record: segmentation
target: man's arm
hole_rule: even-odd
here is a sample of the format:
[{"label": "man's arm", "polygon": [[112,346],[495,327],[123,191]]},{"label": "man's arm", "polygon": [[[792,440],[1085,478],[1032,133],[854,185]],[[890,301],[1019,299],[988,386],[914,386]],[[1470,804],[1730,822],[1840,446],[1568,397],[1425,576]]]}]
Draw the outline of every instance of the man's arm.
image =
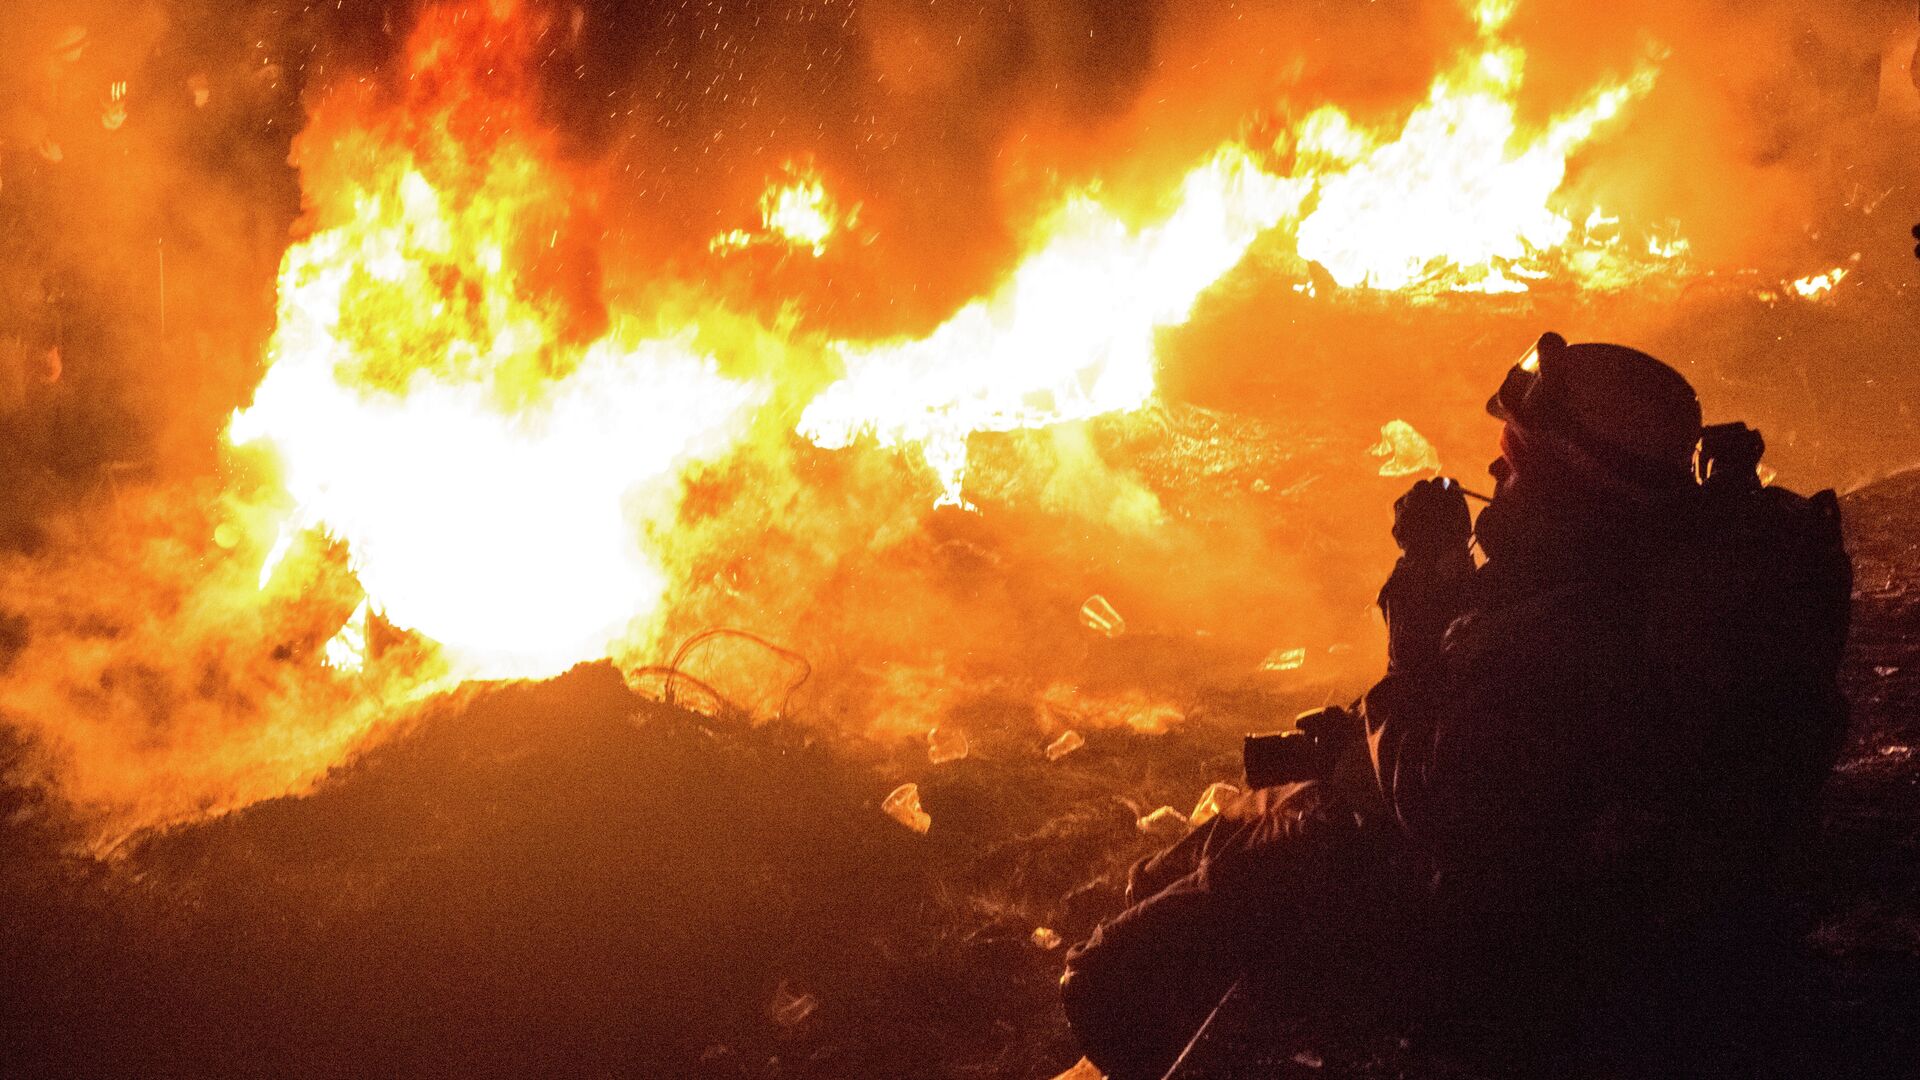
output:
[{"label": "man's arm", "polygon": [[1606,607],[1605,597],[1578,587],[1504,598],[1497,608],[1477,611],[1457,624],[1430,663],[1392,671],[1364,697],[1363,707],[1371,761],[1383,798],[1407,834],[1441,866],[1519,869],[1572,856],[1564,847],[1592,817],[1611,770],[1617,766],[1615,741],[1624,733],[1609,728],[1634,714],[1640,675],[1633,668],[1629,628],[1595,609]]},{"label": "man's arm", "polygon": [[1389,630],[1389,672],[1414,671],[1430,665],[1437,659],[1445,629],[1463,611],[1465,585],[1475,569],[1471,553],[1471,522],[1464,496],[1450,480],[1437,479],[1418,482],[1394,505],[1393,536],[1403,553],[1377,598]]}]

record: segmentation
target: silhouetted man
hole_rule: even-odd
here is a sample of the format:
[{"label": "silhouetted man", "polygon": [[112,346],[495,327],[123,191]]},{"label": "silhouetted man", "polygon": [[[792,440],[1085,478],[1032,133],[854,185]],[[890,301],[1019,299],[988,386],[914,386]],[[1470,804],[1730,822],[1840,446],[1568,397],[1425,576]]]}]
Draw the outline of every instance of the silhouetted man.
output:
[{"label": "silhouetted man", "polygon": [[1787,846],[1807,828],[1846,722],[1836,678],[1848,620],[1851,575],[1831,491],[1806,499],[1759,482],[1759,435],[1735,424],[1702,430],[1700,404],[1683,376],[1648,355],[1616,345],[1576,344],[1547,333],[1507,377],[1487,407],[1504,422],[1495,496],[1474,526],[1457,484],[1423,480],[1396,504],[1394,534],[1404,553],[1379,596],[1389,627],[1389,668],[1357,712],[1316,719],[1331,765],[1322,779],[1258,790],[1132,874],[1128,908],[1070,953],[1062,991],[1067,1012],[1089,1058],[1118,1080],[1161,1076],[1239,974],[1263,966],[1310,998],[1340,993],[1385,997],[1412,984],[1495,970],[1525,998],[1533,982],[1648,978],[1636,964],[1737,948],[1763,919],[1772,873]]}]

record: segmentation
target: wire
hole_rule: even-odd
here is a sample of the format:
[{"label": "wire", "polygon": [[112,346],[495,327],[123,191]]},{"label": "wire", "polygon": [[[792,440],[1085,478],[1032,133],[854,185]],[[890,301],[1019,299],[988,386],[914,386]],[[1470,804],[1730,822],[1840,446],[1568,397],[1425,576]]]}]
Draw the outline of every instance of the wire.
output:
[{"label": "wire", "polygon": [[[712,715],[732,719],[746,715],[746,711],[708,683],[666,665],[648,665],[636,669],[629,674],[630,680],[650,676],[660,676],[667,681],[679,680],[688,684],[709,698]],[[662,698],[668,705],[676,704],[673,699],[663,692]]]},{"label": "wire", "polygon": [[750,631],[721,626],[699,631],[683,641],[666,664],[641,667],[632,672],[633,677],[658,676],[663,678],[662,699],[668,705],[678,705],[677,689],[683,683],[691,686],[707,697],[714,708],[734,717],[746,717],[750,713],[733,702],[712,685],[685,672],[684,666],[696,648],[722,637],[733,637],[750,642],[799,667],[799,675],[786,685],[780,708],[780,716],[787,714],[793,694],[810,679],[814,668],[804,655]]}]

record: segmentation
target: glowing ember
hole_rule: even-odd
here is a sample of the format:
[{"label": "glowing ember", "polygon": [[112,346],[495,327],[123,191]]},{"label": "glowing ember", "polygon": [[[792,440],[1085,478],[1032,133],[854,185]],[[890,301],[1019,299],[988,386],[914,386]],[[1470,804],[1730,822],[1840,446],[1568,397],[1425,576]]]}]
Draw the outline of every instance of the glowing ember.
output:
[{"label": "glowing ember", "polygon": [[1827,271],[1806,276],[1789,283],[1788,288],[1794,294],[1805,300],[1819,300],[1829,295],[1835,287],[1848,277],[1851,271],[1848,267],[1840,266]]}]

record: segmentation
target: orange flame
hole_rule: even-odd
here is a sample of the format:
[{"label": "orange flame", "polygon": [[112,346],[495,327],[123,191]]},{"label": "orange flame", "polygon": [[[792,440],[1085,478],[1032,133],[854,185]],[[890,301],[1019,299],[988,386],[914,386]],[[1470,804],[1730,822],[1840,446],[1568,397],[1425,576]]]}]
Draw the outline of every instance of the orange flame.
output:
[{"label": "orange flame", "polygon": [[[383,619],[440,643],[457,671],[471,677],[541,677],[604,654],[658,609],[668,578],[641,538],[675,516],[680,468],[698,456],[724,450],[760,389],[727,378],[683,336],[650,339],[621,322],[584,341],[579,328],[595,319],[537,273],[571,224],[546,208],[571,204],[566,183],[530,137],[482,130],[486,155],[453,137],[467,119],[456,104],[433,103],[408,131],[356,130],[327,149],[369,166],[340,189],[313,192],[315,234],[287,251],[280,274],[278,325],[269,348],[270,367],[250,406],[232,418],[232,443],[270,447],[281,465],[293,529],[317,527],[348,544],[352,567]],[[511,31],[509,22],[457,19],[414,42],[416,74],[437,76],[467,48]],[[511,17],[512,5],[495,5],[495,20]]]},{"label": "orange flame", "polygon": [[848,375],[814,399],[801,418],[800,432],[826,448],[843,448],[868,435],[884,447],[916,444],[939,480],[942,504],[961,504],[967,435],[1038,427],[1142,407],[1154,390],[1154,333],[1185,321],[1200,294],[1235,266],[1255,239],[1298,208],[1307,186],[1260,170],[1247,150],[1229,146],[1185,177],[1176,211],[1160,224],[1133,231],[1089,195],[1073,196],[1047,223],[1035,251],[992,296],[967,305],[927,337],[879,344],[835,343]]},{"label": "orange flame", "polygon": [[759,206],[763,230],[758,233],[736,228],[710,240],[709,251],[724,253],[764,243],[776,243],[795,250],[806,251],[816,258],[825,254],[829,240],[836,232],[855,223],[859,211],[857,206],[843,217],[818,174],[810,170],[800,170],[790,164],[787,169],[791,179],[771,184],[762,195]]},{"label": "orange flame", "polygon": [[[291,505],[274,523],[263,585],[301,530],[318,529],[344,542],[372,614],[440,643],[454,671],[474,677],[542,676],[647,639],[677,584],[649,538],[675,521],[685,467],[738,448],[758,407],[783,388],[726,377],[692,325],[662,334],[605,305],[594,276],[590,191],[567,176],[527,108],[518,59],[528,45],[515,2],[496,0],[485,8],[429,11],[411,44],[408,100],[398,116],[324,107],[302,144],[314,232],[285,255],[269,370],[251,406],[233,417],[231,441],[272,449]],[[1154,396],[1156,332],[1186,321],[1201,294],[1231,273],[1263,234],[1290,228],[1301,260],[1317,261],[1338,284],[1378,289],[1516,291],[1550,275],[1605,289],[1672,267],[1685,242],[1649,240],[1642,255],[1600,209],[1557,205],[1568,156],[1654,83],[1652,66],[1598,89],[1538,132],[1522,132],[1514,105],[1525,53],[1498,40],[1514,0],[1480,0],[1469,8],[1481,40],[1439,76],[1393,137],[1364,129],[1332,106],[1312,111],[1273,149],[1230,140],[1183,176],[1162,219],[1132,226],[1089,190],[1069,195],[1031,231],[1030,252],[1000,285],[919,339],[793,341],[839,360],[844,375],[805,404],[796,431],[824,448],[913,446],[929,467],[941,502],[963,504],[968,437],[1139,409]],[[741,235],[819,254],[853,214],[841,214],[818,174],[793,168],[760,199],[763,233]],[[361,650],[347,627],[328,655],[350,668]]]},{"label": "orange flame", "polygon": [[1514,293],[1560,269],[1589,288],[1621,288],[1645,273],[1637,253],[1619,244],[1593,243],[1594,226],[1606,219],[1594,207],[1578,248],[1567,249],[1577,231],[1569,213],[1552,202],[1566,175],[1566,159],[1629,103],[1652,89],[1657,72],[1646,66],[1622,82],[1597,89],[1582,104],[1530,137],[1523,137],[1515,114],[1525,55],[1520,48],[1490,40],[1514,7],[1514,0],[1482,0],[1474,12],[1485,41],[1478,52],[1463,53],[1433,84],[1427,99],[1410,114],[1396,139],[1386,143],[1359,131],[1337,110],[1323,109],[1305,122],[1297,145],[1302,156],[1329,166],[1318,179],[1316,205],[1297,230],[1300,256],[1321,263],[1338,284],[1392,290],[1411,288]]}]

